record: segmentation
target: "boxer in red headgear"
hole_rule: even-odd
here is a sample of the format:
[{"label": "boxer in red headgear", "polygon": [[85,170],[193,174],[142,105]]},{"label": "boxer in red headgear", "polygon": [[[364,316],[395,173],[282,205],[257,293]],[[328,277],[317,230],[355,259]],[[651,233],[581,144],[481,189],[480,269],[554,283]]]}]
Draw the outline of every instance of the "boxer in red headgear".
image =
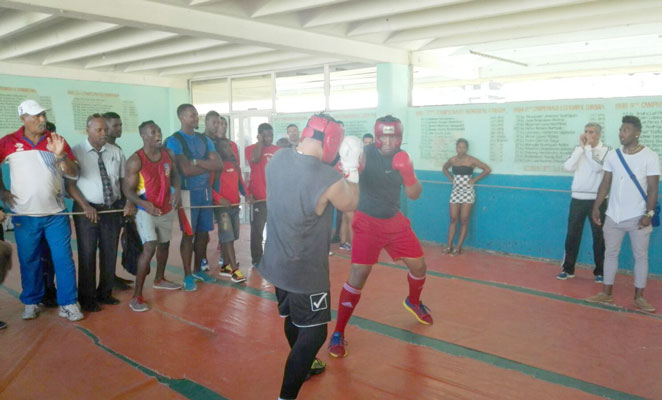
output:
[{"label": "boxer in red headgear", "polygon": [[[329,261],[330,233],[334,207],[344,212],[354,210],[358,202],[358,168],[362,150],[360,139],[356,137],[344,138],[344,129],[341,123],[326,115],[320,114],[312,116],[302,134],[302,139],[296,149],[283,149],[276,152],[266,167],[266,200],[269,211],[267,225],[268,232],[263,257],[257,268],[262,277],[274,285],[280,314],[284,319],[284,328],[291,350],[286,363],[280,398],[285,399],[295,399],[306,377],[323,371],[326,364],[314,358],[327,337],[327,324],[331,318],[330,299]],[[330,164],[338,155],[346,178],[342,178]]]},{"label": "boxer in red headgear", "polygon": [[400,149],[403,130],[400,120],[389,115],[378,119],[374,126],[375,144],[364,147],[365,164],[360,176],[360,200],[352,222],[354,234],[352,242],[352,265],[348,281],[344,285],[340,295],[336,327],[329,344],[330,355],[334,357],[343,357],[347,355],[344,333],[345,327],[360,298],[361,291],[382,249],[386,250],[393,260],[402,260],[408,268],[409,296],[402,301],[405,309],[412,313],[421,324],[429,325],[434,322],[427,308],[420,300],[420,296],[426,276],[426,268],[422,248],[407,219],[400,211],[400,191],[403,184],[408,198],[416,200],[422,192],[422,187],[415,175],[413,165],[407,153]]}]

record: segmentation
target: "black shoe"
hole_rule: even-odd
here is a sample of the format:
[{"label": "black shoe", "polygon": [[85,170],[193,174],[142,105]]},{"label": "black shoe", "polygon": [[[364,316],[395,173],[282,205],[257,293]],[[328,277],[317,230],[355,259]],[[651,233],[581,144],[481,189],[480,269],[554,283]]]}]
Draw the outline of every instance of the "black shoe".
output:
[{"label": "black shoe", "polygon": [[118,281],[128,285],[132,284],[134,282],[131,280],[125,279],[118,276],[116,276],[114,277],[115,281]]},{"label": "black shoe", "polygon": [[97,301],[102,304],[112,305],[116,305],[120,303],[120,301],[112,296],[100,296],[102,297],[97,297]]},{"label": "black shoe", "polygon": [[306,381],[312,377],[313,375],[317,375],[322,373],[325,371],[326,363],[316,358],[304,379],[304,381]]},{"label": "black shoe", "polygon": [[81,303],[81,308],[83,311],[90,312],[96,312],[101,311],[101,309],[100,305],[96,302],[85,302]]},{"label": "black shoe", "polygon": [[0,322],[0,330],[5,329],[6,329],[8,325],[5,322],[1,321]]},{"label": "black shoe", "polygon": [[122,278],[117,278],[117,276],[113,283],[113,288],[119,290],[126,290],[130,289],[130,287],[127,283],[123,282],[126,280],[119,280]]}]

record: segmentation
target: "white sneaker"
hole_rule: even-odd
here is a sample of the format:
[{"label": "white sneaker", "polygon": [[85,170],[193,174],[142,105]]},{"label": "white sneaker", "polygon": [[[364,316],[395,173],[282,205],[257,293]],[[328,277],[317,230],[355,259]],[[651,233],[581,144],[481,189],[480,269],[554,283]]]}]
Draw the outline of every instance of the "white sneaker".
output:
[{"label": "white sneaker", "polygon": [[64,306],[59,306],[59,311],[58,315],[61,317],[65,317],[72,322],[81,320],[85,317],[80,310],[78,303],[74,303]]},{"label": "white sneaker", "polygon": [[40,307],[36,304],[27,304],[29,305],[25,305],[25,308],[22,314],[22,319],[27,320],[34,319],[38,316],[40,312]]},{"label": "white sneaker", "polygon": [[201,261],[201,267],[202,271],[208,271],[210,268],[208,264],[208,262],[206,258],[203,258]]}]

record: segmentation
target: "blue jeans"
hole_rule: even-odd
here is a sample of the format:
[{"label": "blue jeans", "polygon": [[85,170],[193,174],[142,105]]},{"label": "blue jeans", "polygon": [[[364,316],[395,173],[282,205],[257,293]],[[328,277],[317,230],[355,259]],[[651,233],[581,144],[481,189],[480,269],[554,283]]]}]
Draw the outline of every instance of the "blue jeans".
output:
[{"label": "blue jeans", "polygon": [[38,304],[44,296],[44,280],[41,262],[41,249],[42,238],[46,240],[50,249],[57,281],[57,300],[59,305],[69,305],[77,302],[76,274],[70,242],[71,232],[69,217],[64,215],[54,215],[41,217],[17,216],[12,217],[12,221],[15,227],[15,235],[21,274],[22,292],[19,299],[25,304]]}]

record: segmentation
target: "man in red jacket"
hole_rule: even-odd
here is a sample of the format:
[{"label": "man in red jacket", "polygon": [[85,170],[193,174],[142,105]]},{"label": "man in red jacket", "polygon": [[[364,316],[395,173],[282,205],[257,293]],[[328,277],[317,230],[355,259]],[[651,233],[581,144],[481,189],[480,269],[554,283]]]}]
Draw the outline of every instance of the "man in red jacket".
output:
[{"label": "man in red jacket", "polygon": [[254,267],[258,265],[262,257],[263,251],[263,231],[267,220],[266,189],[265,170],[267,163],[280,147],[273,145],[273,129],[271,125],[267,123],[263,123],[258,126],[257,143],[245,148],[245,157],[249,164],[251,170],[248,187],[248,202],[252,204],[251,221],[251,238],[250,242],[252,263]]}]

